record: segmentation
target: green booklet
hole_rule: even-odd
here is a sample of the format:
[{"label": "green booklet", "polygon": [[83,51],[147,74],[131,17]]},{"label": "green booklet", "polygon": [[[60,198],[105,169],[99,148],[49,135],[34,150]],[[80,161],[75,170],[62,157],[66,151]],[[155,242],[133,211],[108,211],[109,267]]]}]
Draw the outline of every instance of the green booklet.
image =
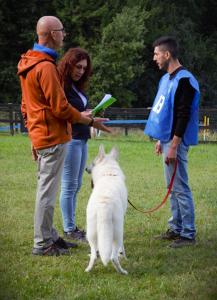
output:
[{"label": "green booklet", "polygon": [[94,108],[92,110],[92,115],[95,116],[100,112],[111,105],[113,103],[118,100],[116,99],[109,94],[105,94],[105,95],[98,105]]}]

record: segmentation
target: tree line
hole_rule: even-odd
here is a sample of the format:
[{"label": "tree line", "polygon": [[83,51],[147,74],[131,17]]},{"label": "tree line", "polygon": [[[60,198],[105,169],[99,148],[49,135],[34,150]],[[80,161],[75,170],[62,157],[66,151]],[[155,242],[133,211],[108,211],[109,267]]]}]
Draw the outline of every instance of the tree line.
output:
[{"label": "tree line", "polygon": [[86,49],[90,54],[93,66],[93,73],[87,93],[90,99],[91,104],[94,105],[102,98],[105,93],[111,93],[118,101],[117,105],[121,107],[146,107],[151,105],[156,92],[159,78],[163,75],[158,69],[153,61],[153,51],[152,44],[155,39],[163,35],[173,35],[178,39],[180,47],[180,62],[194,74],[199,81],[202,95],[201,100],[201,106],[217,107],[217,58],[216,54],[217,46],[217,2],[213,0],[185,0],[181,1],[171,0],[77,0],[19,0],[0,0],[0,45],[1,49],[0,56],[1,67],[0,72],[0,103],[19,103],[21,99],[19,81],[17,74],[17,64],[21,54],[27,51],[37,39],[35,32],[36,21],[43,15],[54,15],[60,18],[64,25],[67,35],[65,39],[64,47],[61,51],[60,56],[69,48],[78,46]]}]

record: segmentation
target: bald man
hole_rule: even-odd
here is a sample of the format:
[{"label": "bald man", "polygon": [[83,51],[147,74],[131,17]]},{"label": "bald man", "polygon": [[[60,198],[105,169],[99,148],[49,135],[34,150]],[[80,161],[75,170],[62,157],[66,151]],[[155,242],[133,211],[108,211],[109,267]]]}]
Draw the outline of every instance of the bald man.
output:
[{"label": "bald man", "polygon": [[22,92],[22,103],[21,107],[22,113],[32,144],[32,153],[34,160],[38,160],[38,177],[36,199],[34,223],[34,245],[32,253],[35,255],[43,255],[56,256],[69,254],[68,248],[72,248],[78,245],[64,241],[53,227],[53,216],[59,180],[62,171],[66,148],[66,144],[71,138],[71,123],[82,123],[99,129],[104,131],[111,132],[108,128],[101,123],[102,119],[93,119],[90,115],[85,112],[80,113],[68,103],[63,90],[60,84],[55,61],[58,56],[56,50],[62,46],[65,35],[64,29],[60,20],[53,16],[44,16],[38,20],[36,29],[39,42],[34,44],[33,49],[27,51],[27,53],[22,55],[18,65],[18,74],[20,79]]}]

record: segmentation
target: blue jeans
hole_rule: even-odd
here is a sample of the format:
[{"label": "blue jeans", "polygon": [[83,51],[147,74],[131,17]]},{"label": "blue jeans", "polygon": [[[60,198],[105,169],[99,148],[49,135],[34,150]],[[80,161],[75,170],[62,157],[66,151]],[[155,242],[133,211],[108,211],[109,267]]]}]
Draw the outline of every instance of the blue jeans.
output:
[{"label": "blue jeans", "polygon": [[77,194],[80,189],[82,182],[83,173],[85,168],[87,157],[87,140],[80,140],[72,139],[67,145],[67,149],[62,176],[61,182],[60,205],[62,213],[64,231],[67,232],[72,231],[76,228],[75,221],[75,214],[77,198]]},{"label": "blue jeans", "polygon": [[[169,228],[173,231],[180,234],[180,236],[185,237],[190,239],[194,239],[196,231],[194,222],[195,224],[194,204],[192,194],[188,182],[188,170],[187,172],[188,163],[187,156],[189,148],[182,143],[178,147],[177,154],[178,162],[177,169],[172,189],[170,196],[170,202],[172,217],[168,220]],[[174,169],[174,165],[169,164],[168,167],[163,161],[164,165],[164,172],[167,185],[168,186],[170,182]],[[161,143],[162,150],[163,154],[164,161],[170,145],[170,141],[169,143]]]}]

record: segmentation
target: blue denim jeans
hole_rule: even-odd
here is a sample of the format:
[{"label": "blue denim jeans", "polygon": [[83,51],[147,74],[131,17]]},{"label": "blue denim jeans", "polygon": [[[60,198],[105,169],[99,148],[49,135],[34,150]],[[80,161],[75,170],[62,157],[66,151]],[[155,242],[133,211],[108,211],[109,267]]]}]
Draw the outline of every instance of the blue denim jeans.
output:
[{"label": "blue denim jeans", "polygon": [[77,198],[77,194],[80,189],[82,182],[83,173],[85,168],[87,157],[87,140],[82,140],[72,139],[67,145],[67,149],[61,181],[60,205],[62,213],[64,231],[67,232],[74,230],[76,226],[75,223],[75,214]]},{"label": "blue denim jeans", "polygon": [[[191,239],[195,238],[195,234],[196,232],[195,227],[195,223],[194,204],[192,194],[188,182],[188,172],[187,168],[188,166],[188,162],[187,158],[189,147],[181,143],[178,147],[177,154],[178,162],[177,169],[172,189],[170,196],[170,201],[171,211],[172,215],[168,222],[169,228],[175,232],[180,234],[180,236],[185,237]],[[163,155],[164,172],[167,186],[169,185],[174,169],[174,165],[171,164],[167,165],[164,162],[166,156],[170,145],[170,141],[169,143],[161,143]]]}]

